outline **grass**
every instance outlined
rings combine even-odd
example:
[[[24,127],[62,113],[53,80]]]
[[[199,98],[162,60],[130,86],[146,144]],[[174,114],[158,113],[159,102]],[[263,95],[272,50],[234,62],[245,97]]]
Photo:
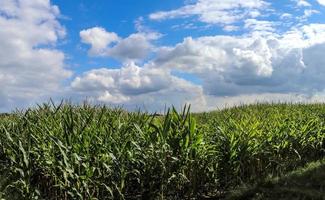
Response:
[[[243,106],[206,113],[192,114],[187,106],[180,113],[172,108],[163,117],[140,112],[130,112],[117,108],[112,109],[104,106],[76,105],[63,103],[59,105],[47,104],[25,111],[0,116],[0,178],[0,199],[191,199],[213,198],[220,199],[235,195],[231,192],[243,185],[253,185],[244,194],[260,191],[267,197],[267,184],[257,188],[256,183],[265,183],[272,177],[280,177],[309,163],[323,159],[325,155],[325,104],[262,104]],[[314,193],[313,188],[318,192],[322,191],[312,185],[310,191],[307,187],[306,191],[300,190],[304,193]],[[275,190],[280,191],[285,187],[279,185]],[[301,176],[303,180],[308,176]],[[320,181],[321,187],[325,184]]]
[[[319,160],[321,161],[311,162],[307,166],[300,168],[281,177],[270,178],[252,186],[241,187],[241,188],[234,191],[228,196],[227,200],[239,200],[250,199],[254,200],[263,199],[267,200],[268,199],[316,199],[325,199],[325,160]]]

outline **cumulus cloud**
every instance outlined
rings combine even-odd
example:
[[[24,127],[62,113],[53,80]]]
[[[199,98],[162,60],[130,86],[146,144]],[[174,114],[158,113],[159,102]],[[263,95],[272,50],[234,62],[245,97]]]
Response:
[[[91,45],[91,50],[90,48],[89,53],[92,55],[100,55],[104,54],[107,47],[113,43],[117,42],[120,40],[117,34],[115,33],[107,32],[104,28],[98,27],[94,27],[90,29],[83,30],[80,32],[80,36],[82,40],[82,42]]]
[[[65,37],[65,30],[60,24],[57,19],[60,13],[58,7],[50,4],[49,0],[29,1],[22,0],[12,1],[0,1],[0,38],[0,83],[1,87],[0,98],[0,111],[12,109],[18,105],[22,106],[38,100],[43,97],[48,97],[56,92],[60,89],[62,81],[70,76],[71,72],[65,69],[64,59],[65,55],[54,47],[59,39]]]
[[[325,82],[323,78],[325,74],[325,60],[321,55],[325,48],[324,33],[324,24],[312,24],[290,30],[282,35],[275,34],[266,36],[262,36],[254,34],[239,36],[222,36],[202,37],[194,39],[190,37],[185,39],[174,47],[164,47],[160,49],[158,56],[154,62],[157,67],[176,69],[198,76],[203,82],[203,89],[205,94],[219,96],[235,96],[249,94],[276,93],[289,94],[289,93],[312,94],[323,91]]]
[[[151,41],[158,39],[160,36],[160,34],[155,32],[140,32],[132,34],[125,38],[120,38],[116,33],[107,31],[103,28],[99,27],[95,27],[88,29],[80,31],[80,36],[83,43],[89,44],[91,47],[88,53],[93,56],[98,56],[111,57],[124,62],[131,61],[135,61],[139,60],[144,59],[153,48]],[[137,24],[137,28],[142,30],[141,24]]]
[[[325,0],[317,0],[317,2],[321,5],[325,6]]]
[[[185,38],[183,42],[177,45],[173,48],[161,48],[157,58],[155,62],[157,66],[161,66],[178,69],[189,72],[196,73],[200,73],[206,70],[214,71],[221,74],[226,70],[232,71],[237,70],[242,70],[243,72],[258,76],[258,75],[267,76],[272,72],[272,68],[270,65],[270,53],[266,46],[265,42],[262,40],[257,40],[253,43],[250,38],[246,38],[227,36],[213,36],[209,37],[203,37],[196,39],[190,38]]]
[[[103,68],[91,70],[86,72],[82,75],[75,78],[71,84],[71,93],[74,93],[74,97],[78,99],[87,97],[91,101],[99,103],[104,103],[114,105],[124,105],[124,107],[132,109],[139,108],[144,108],[153,111],[161,111],[165,106],[176,105],[180,106],[189,103],[195,103],[197,109],[200,107],[204,107],[205,101],[203,97],[203,92],[201,87],[174,76],[167,70],[152,68],[149,66],[140,67],[132,63],[119,69],[113,69]]]
[[[125,66],[120,69],[109,69],[105,68],[92,70],[84,74],[82,78],[78,76],[72,83],[72,87],[79,90],[94,90],[108,90],[112,92],[116,91],[124,95],[137,95],[154,91],[162,89],[167,87],[170,81],[167,73],[159,69],[144,69],[137,66],[133,63]]]
[[[259,9],[260,10],[267,7],[270,4],[265,1],[261,0],[245,0],[247,1],[229,0],[218,1],[212,0],[199,0],[193,4],[189,4],[177,9],[168,11],[161,11],[153,13],[149,15],[150,19],[155,20],[161,20],[177,18],[184,18],[193,16],[197,16],[199,21],[210,24],[227,25],[232,24],[246,18],[252,17],[254,18],[260,15]]]

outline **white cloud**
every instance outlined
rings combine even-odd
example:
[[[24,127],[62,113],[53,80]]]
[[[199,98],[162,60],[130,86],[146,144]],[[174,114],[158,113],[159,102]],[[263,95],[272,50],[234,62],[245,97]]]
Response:
[[[295,0],[297,4],[298,7],[310,7],[311,5],[308,1],[304,0]]]
[[[309,95],[323,91],[325,82],[323,78],[325,75],[325,59],[321,55],[325,50],[324,33],[325,35],[324,25],[320,24],[311,24],[311,25],[300,27],[287,32],[282,35],[273,34],[266,36],[262,36],[254,34],[243,36],[223,36],[203,37],[195,39],[187,38],[182,42],[173,47],[167,47],[161,48],[154,63],[158,67],[176,69],[198,76],[203,82],[203,89],[205,94],[219,96],[234,96],[248,94],[279,93],[287,94],[292,93],[307,94]]]
[[[0,2],[0,83],[1,87],[0,100],[0,110],[9,110],[15,108],[13,107],[34,103],[42,98],[47,98],[60,90],[61,82],[72,74],[65,67],[64,60],[66,56],[60,51],[54,48],[60,38],[65,37],[65,30],[56,19],[60,15],[58,7],[51,5],[48,0],[29,1],[21,0],[16,1],[6,0]]]
[[[177,9],[169,11],[161,11],[153,13],[149,15],[150,19],[155,20],[161,20],[177,18],[184,18],[192,16],[197,16],[200,21],[204,22],[209,24],[228,25],[248,17],[252,17],[254,18],[260,15],[259,9],[266,8],[269,4],[262,0],[248,0],[244,1],[232,0],[225,0],[221,1],[211,0],[199,0],[193,4],[189,4]]]
[[[122,40],[113,47],[107,50],[106,55],[107,56],[115,58],[119,60],[125,61],[126,60],[137,60],[144,59],[153,48],[151,41],[157,39],[158,37],[157,35],[153,34],[135,33]]]
[[[111,57],[120,60],[124,62],[135,61],[139,60],[144,59],[153,48],[151,41],[158,39],[161,35],[155,32],[140,32],[132,34],[125,38],[120,38],[116,33],[112,32],[107,32],[104,28],[98,27],[88,29],[80,31],[80,36],[83,43],[89,44],[91,47],[88,53],[93,56],[100,56]],[[144,31],[140,21],[136,21],[136,26],[139,30]]]
[[[325,6],[325,0],[317,0],[317,2],[321,5]]]
[[[293,17],[292,14],[288,13],[283,13],[280,17],[280,19],[291,19]]]
[[[72,88],[79,90],[94,90],[92,91],[101,90],[109,90],[110,93],[116,92],[125,95],[137,95],[154,91],[162,89],[167,87],[170,81],[167,73],[159,69],[144,69],[139,67],[132,63],[120,69],[108,69],[104,68],[90,71],[85,73],[82,78],[78,76],[72,83]]]
[[[266,34],[271,34],[275,32],[276,31],[275,27],[276,23],[271,21],[267,21],[252,19],[246,19],[244,22],[244,28],[248,30],[250,31],[248,32],[255,32],[259,34],[259,35]]]
[[[227,25],[223,27],[223,30],[229,32],[236,31],[240,29],[238,26],[228,25]]]
[[[123,105],[127,108],[133,109],[140,107],[153,111],[162,111],[163,107],[173,105],[180,106],[186,103],[195,103],[196,105],[194,109],[199,109],[199,107],[204,107],[205,101],[203,97],[203,93],[201,87],[176,77],[170,74],[169,70],[150,68],[149,66],[139,67],[134,64],[130,64],[119,69],[112,69],[104,68],[91,70],[86,72],[81,76],[76,77],[71,84],[71,93],[73,93],[76,98],[82,98],[89,95],[91,101],[115,105]]]
[[[303,14],[302,19],[306,19],[313,15],[313,14],[317,14],[321,13],[317,10],[310,9],[306,9],[305,11],[304,9],[304,16]]]
[[[158,53],[158,57],[155,61],[156,65],[170,68],[174,68],[193,73],[199,73],[205,70],[212,70],[221,73],[227,69],[239,69],[244,70],[248,73],[257,74],[264,74],[266,75],[270,73],[270,66],[266,67],[260,65],[260,60],[268,60],[269,56],[268,49],[266,48],[263,40],[258,40],[254,43],[250,38],[244,38],[228,36],[214,36],[210,37],[204,37],[196,39],[189,38],[185,38],[183,42],[177,45],[173,48],[161,48]],[[269,61],[265,61],[264,63],[269,63]]]
[[[83,43],[90,44],[91,46],[91,50],[90,48],[89,53],[92,55],[100,55],[104,54],[107,47],[113,43],[115,43],[119,41],[120,40],[116,33],[112,33],[108,32],[103,28],[99,27],[93,27],[93,28],[85,30],[80,31],[80,36],[82,40]]]

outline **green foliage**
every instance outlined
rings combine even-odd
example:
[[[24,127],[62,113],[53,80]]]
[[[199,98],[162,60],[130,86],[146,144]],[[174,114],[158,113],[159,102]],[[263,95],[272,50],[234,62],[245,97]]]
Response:
[[[76,105],[61,103],[60,105],[44,104],[37,108],[0,117],[0,198],[15,199],[160,199],[202,198],[206,196],[222,197],[226,192],[242,184],[254,183],[269,176],[279,176],[309,162],[325,158],[325,105],[320,104],[308,105],[292,105],[288,104],[243,106],[210,113],[191,114],[188,106],[178,113],[173,107],[163,116],[151,115],[139,112],[127,112],[118,108],[112,109],[104,106]]]

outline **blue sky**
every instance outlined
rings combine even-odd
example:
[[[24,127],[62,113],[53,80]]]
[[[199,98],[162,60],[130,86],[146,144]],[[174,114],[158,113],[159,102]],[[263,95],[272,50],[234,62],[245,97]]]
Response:
[[[141,108],[152,111],[160,111],[167,106],[174,105],[179,107],[187,103],[192,104],[194,111],[210,110],[225,106],[260,101],[270,101],[311,102],[324,100],[325,50],[325,0],[287,0],[283,1],[263,0],[247,0],[243,1],[231,0],[166,0],[162,1],[128,0],[67,1],[63,0],[2,0],[0,4],[0,81],[2,87],[0,94],[0,111],[9,111],[15,108],[24,108],[49,99],[69,99],[77,103],[86,99],[91,102],[115,106],[120,105],[128,109]]]

